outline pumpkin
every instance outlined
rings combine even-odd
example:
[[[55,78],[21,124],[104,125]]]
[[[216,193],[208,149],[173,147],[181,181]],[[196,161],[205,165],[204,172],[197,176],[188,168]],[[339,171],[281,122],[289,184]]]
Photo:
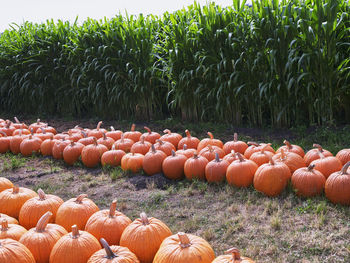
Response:
[[[209,243],[200,237],[193,235],[180,232],[165,239],[162,244],[154,258],[153,263],[180,263],[184,262],[197,263],[210,263],[214,260],[215,256],[214,252],[212,248]]]
[[[309,150],[305,155],[304,158],[306,165],[307,166],[311,164],[311,162],[315,160],[320,158],[319,152],[321,152],[325,157],[332,156],[333,156],[333,154],[327,150],[323,149],[321,145],[317,144],[313,144],[314,149]]]
[[[223,157],[223,160],[226,160],[230,165],[233,161],[238,160],[238,158],[235,151],[233,150],[232,149],[231,153],[228,154]],[[241,156],[244,158],[245,158],[242,154]]]
[[[120,166],[122,157],[126,154],[124,151],[115,149],[115,145],[113,145],[111,150],[103,153],[101,159],[101,163],[103,166],[108,165],[115,167]]]
[[[38,196],[30,199],[25,202],[21,208],[19,214],[19,221],[21,225],[27,229],[34,227],[38,221],[46,212],[50,211],[52,214],[50,221],[51,223],[55,222],[56,214],[58,209],[64,202],[60,197],[53,195],[47,194],[46,195],[42,189],[38,189]]]
[[[29,137],[24,139],[21,143],[20,146],[20,151],[23,156],[29,156],[33,154],[34,153],[38,153],[40,152],[40,148],[42,141],[42,140],[38,138],[31,135],[29,135]]]
[[[81,132],[81,130],[80,130],[77,132],[72,132],[72,130],[69,130],[68,132],[69,138],[68,138],[70,141],[77,142],[81,139],[84,138]]]
[[[267,144],[263,144],[265,143],[260,144],[260,145],[255,142],[248,142],[248,145],[250,145],[246,150],[244,153],[244,156],[248,159],[249,159],[251,155],[255,152],[256,152],[260,151],[263,146]],[[265,151],[269,151],[273,153],[275,153],[274,149],[273,149],[270,145],[265,148]]]
[[[168,156],[172,155],[171,154],[172,149],[173,150],[175,151],[176,149],[174,145],[168,142],[164,141],[164,142],[159,139],[156,139],[157,143],[154,144],[155,149],[158,150],[159,150],[165,153],[167,157]]]
[[[276,152],[276,153],[280,153],[282,149],[286,152],[292,152],[299,155],[299,156],[303,158],[305,156],[305,152],[304,151],[300,146],[296,145],[292,145],[289,141],[285,140],[282,142],[286,145],[285,146],[281,146]]]
[[[62,263],[67,262],[82,263],[86,263],[93,254],[102,248],[98,241],[94,236],[89,233],[85,231],[80,231],[76,225],[71,226],[72,232],[65,235],[58,240],[52,249],[50,256],[49,263]]]
[[[27,129],[29,128],[26,128],[25,124],[21,124],[21,127],[17,128],[16,129],[13,133],[12,136],[19,135],[28,135],[32,133]]]
[[[33,197],[36,197],[37,195],[35,192],[27,188],[21,187],[19,187],[15,185],[13,188],[4,190],[5,191],[0,192],[0,212],[17,219],[21,208],[26,201]]]
[[[22,142],[26,137],[27,136],[23,136],[21,132],[20,134],[12,136],[9,140],[9,150],[14,154],[19,154],[20,152],[20,145]]]
[[[78,161],[81,155],[82,151],[85,146],[82,144],[77,142],[71,141],[71,143],[66,146],[63,151],[63,158],[65,162],[69,165],[72,165]]]
[[[265,144],[264,146],[260,148],[260,151],[255,152],[248,158],[253,161],[259,166],[260,166],[265,163],[268,163],[270,158],[275,154],[271,153],[273,152],[267,151],[266,150],[268,146],[269,148],[270,144]]]
[[[162,132],[166,133],[164,135],[160,137],[161,142],[162,141],[166,141],[172,144],[173,144],[174,147],[177,148],[179,142],[182,138],[183,137],[179,134],[177,133],[173,133],[168,129],[166,129]]]
[[[99,240],[103,237],[110,245],[119,245],[120,238],[124,230],[132,221],[126,216],[122,213],[116,210],[117,205],[117,201],[115,199],[111,204],[109,209],[102,210],[94,213],[89,219],[86,224],[85,231],[89,232]]]
[[[2,219],[1,223],[0,234],[0,239],[10,238],[15,240],[18,241],[24,233],[28,232],[27,231],[23,226],[16,224],[8,224],[8,222],[6,219]]]
[[[102,138],[104,133],[108,132],[106,131],[108,130],[102,129],[100,128],[102,124],[102,121],[98,122],[96,129],[91,130],[88,132],[88,136],[91,137],[95,137],[97,139]]]
[[[234,133],[234,139],[233,141],[229,141],[224,144],[223,149],[225,151],[226,155],[230,153],[231,153],[232,149],[235,152],[240,152],[238,153],[244,154],[245,151],[248,147],[247,143],[246,143],[242,141],[238,141],[238,134],[236,133]]]
[[[348,171],[349,165],[350,167],[350,162],[348,162],[342,167],[341,171],[338,171],[331,174],[327,179],[325,185],[325,194],[328,199],[333,203],[335,204],[350,205],[350,174]]]
[[[215,158],[216,153],[218,153],[219,157],[222,158],[225,156],[225,152],[220,148],[216,146],[213,146],[209,144],[208,146],[202,149],[198,154],[204,157],[209,161],[214,160]]]
[[[197,149],[198,145],[200,141],[197,137],[192,137],[189,131],[187,129],[185,130],[186,136],[187,137],[182,138],[179,142],[177,149],[183,149],[183,147],[186,143],[187,147],[188,148]]]
[[[45,263],[49,262],[50,254],[54,246],[60,238],[67,234],[67,231],[63,227],[56,224],[48,224],[52,215],[52,212],[47,212],[37,221],[36,227],[32,228],[27,232],[20,238],[19,242],[26,246],[31,252],[37,263]]]
[[[230,255],[222,255],[216,258],[212,263],[254,263],[256,262],[247,257],[241,256],[239,250],[236,248],[232,248],[228,250],[225,253]]]
[[[322,173],[315,169],[314,170],[315,165],[309,165],[307,168],[305,167],[297,169],[293,174],[291,180],[293,187],[295,190],[297,195],[299,196],[306,197],[310,197],[315,196],[322,193],[323,190],[325,185],[326,179]]]
[[[279,195],[283,191],[287,184],[288,180],[291,176],[290,170],[287,165],[281,162],[275,163],[271,157],[269,163],[264,164],[259,167],[256,171],[254,177],[253,183],[256,190],[265,194],[266,195],[271,197]]]
[[[350,149],[343,149],[339,151],[336,155],[337,158],[341,161],[342,165],[343,165],[350,161]]]
[[[195,153],[192,158],[187,159],[184,165],[184,172],[187,179],[191,180],[194,178],[201,179],[205,179],[205,168],[208,163],[208,161],[205,157],[201,156],[196,153]]]
[[[216,156],[214,160],[210,161],[206,166],[205,171],[205,176],[208,182],[220,182],[225,180],[226,175],[226,171],[229,165],[229,164],[227,161],[220,159],[218,153],[216,153],[215,156]]]
[[[149,142],[144,140],[144,136],[141,136],[140,139],[140,141],[134,143],[131,147],[130,152],[133,153],[139,153],[145,155],[150,149],[152,144]]]
[[[29,130],[33,129],[34,134],[39,128],[44,127],[48,124],[47,123],[41,122],[40,119],[36,119],[38,120],[34,123],[30,124],[28,128]]]
[[[162,164],[162,169],[164,176],[170,179],[174,179],[174,180],[183,178],[184,176],[184,165],[186,161],[188,158],[184,155],[180,154],[176,154],[175,151],[172,151],[172,155],[169,156],[165,158]]]
[[[70,140],[70,135],[68,133],[64,132],[65,133],[61,133],[54,135],[54,136],[53,138],[57,140]]]
[[[12,125],[12,122],[11,121],[7,121],[5,126],[1,128],[0,127],[0,131],[4,133],[8,136],[12,136],[13,132],[17,129]]]
[[[337,158],[333,156],[331,156],[325,157],[322,152],[319,151],[318,154],[320,155],[320,159],[317,159],[311,162],[311,164],[315,165],[315,169],[319,171],[327,178],[333,173],[341,170],[342,169],[342,165],[341,161]]]
[[[50,133],[54,135],[58,134],[57,133],[57,131],[51,126],[46,125],[42,127],[41,127],[38,129],[37,129],[35,133],[37,134],[44,133]]]
[[[97,142],[96,138],[94,138],[94,144],[88,145],[83,148],[81,153],[81,157],[82,161],[86,167],[91,168],[95,167],[96,166],[101,162],[101,158],[104,152],[108,151],[108,149],[105,145],[99,144]]]
[[[110,127],[111,131],[108,131],[106,134],[107,137],[111,138],[115,141],[119,140],[120,139],[122,134],[123,134],[123,132],[119,130],[114,130],[116,129],[112,126]]]
[[[39,128],[34,136],[42,140],[43,141],[47,139],[52,138],[50,137],[55,135],[54,134],[50,132],[47,132],[46,129],[42,128],[40,128],[40,130]],[[37,132],[42,131],[39,133]]]
[[[9,224],[19,224],[19,222],[17,221],[18,220],[5,214],[1,214],[0,212],[0,222],[4,219],[6,219]]]
[[[161,137],[159,133],[155,132],[152,132],[149,128],[145,126],[144,128],[147,132],[143,134],[143,135],[145,139],[145,141],[147,141],[151,143],[151,144],[155,144],[157,139],[159,139]]]
[[[86,146],[92,144],[94,144],[96,138],[91,136],[89,136],[83,131],[81,131],[81,133],[83,136],[83,138],[78,140],[78,142]]]
[[[54,144],[52,150],[52,154],[53,158],[58,159],[63,159],[63,152],[66,147],[71,143],[71,141],[63,139],[61,140],[57,140]]]
[[[207,132],[209,138],[202,139],[199,143],[197,147],[197,151],[199,152],[203,149],[209,145],[214,146],[216,146],[220,148],[223,148],[223,144],[222,141],[218,140],[219,139],[214,139],[214,137],[212,133],[211,132]]]
[[[126,171],[130,171],[134,173],[136,173],[143,169],[143,165],[144,155],[137,153],[128,153],[123,156],[121,160],[121,166],[122,170]]]
[[[64,227],[68,232],[72,225],[77,225],[79,229],[84,229],[87,222],[91,215],[100,210],[97,206],[92,200],[88,199],[86,194],[80,194],[78,197],[70,199],[62,204],[58,209],[56,214],[56,218],[55,222],[60,225]]]
[[[0,192],[2,192],[4,190],[8,189],[13,188],[13,183],[11,181],[4,177],[0,177]]]
[[[21,123],[17,117],[14,117],[15,123],[13,123],[13,126],[17,129],[28,129],[28,127],[25,123]]]
[[[0,262],[3,263],[36,263],[34,258],[30,251],[24,245],[17,241],[12,239],[0,239]]]
[[[9,151],[10,147],[10,137],[7,136],[5,132],[0,131],[0,153],[7,153],[5,152]]]
[[[176,154],[180,154],[184,155],[187,159],[192,157],[194,154],[195,153],[197,152],[196,149],[192,148],[187,148],[187,146],[188,145],[184,144],[182,149],[176,151]]]
[[[109,150],[110,150],[115,142],[115,140],[110,137],[107,137],[105,132],[104,134],[103,132],[103,137],[97,140],[98,143],[101,144],[105,145]]]
[[[127,153],[130,152],[132,145],[133,147],[134,142],[133,140],[125,138],[123,133],[121,136],[121,139],[117,140],[114,144],[116,149],[122,150]]]
[[[49,139],[47,139],[41,143],[40,150],[41,154],[44,156],[52,156],[52,151],[53,147],[57,141],[57,140],[53,138],[53,136]]]
[[[116,246],[112,246],[110,247],[108,243],[105,239],[101,238],[100,242],[104,248],[94,253],[90,258],[87,263],[138,263],[140,262],[134,253],[131,252],[128,248],[124,247]]]
[[[153,259],[159,248],[163,240],[168,237],[172,235],[171,230],[161,221],[157,219],[152,217],[148,218],[145,213],[141,213],[139,218],[135,220],[129,225],[127,226],[122,234],[120,241],[120,245],[129,248],[131,252],[133,252],[142,263],[152,263]]]
[[[124,138],[126,139],[130,139],[135,142],[139,141],[141,136],[142,136],[142,133],[138,131],[135,131],[135,126],[136,128],[135,124],[132,124],[131,129],[130,131],[124,133]]]
[[[250,160],[244,158],[244,156],[238,152],[236,154],[238,160],[232,162],[228,167],[226,173],[226,179],[229,184],[238,187],[247,187],[251,185],[253,183],[254,175],[258,167],[256,163]]]
[[[284,149],[281,149],[280,152],[275,154],[272,158],[274,161],[278,162],[282,162],[286,164],[289,168],[291,172],[291,174],[298,169],[304,167],[306,167],[306,164],[303,158],[299,155],[293,152],[285,152]]]
[[[163,172],[162,171],[162,164],[164,160],[167,156],[163,151],[157,150],[156,150],[154,145],[151,146],[151,151],[147,153],[144,157],[143,162],[143,169],[146,174],[151,175],[152,175]]]

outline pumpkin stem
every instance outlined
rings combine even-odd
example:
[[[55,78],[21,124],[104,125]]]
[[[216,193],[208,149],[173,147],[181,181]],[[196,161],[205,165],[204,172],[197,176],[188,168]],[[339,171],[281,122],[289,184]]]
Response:
[[[5,219],[3,219],[1,225],[1,231],[7,231],[8,229],[8,221]]]
[[[140,215],[141,220],[144,226],[145,225],[149,225],[150,224],[147,216],[145,212],[142,212]]]
[[[307,170],[311,172],[314,168],[316,166],[314,164],[310,164],[307,169],[309,169]]]
[[[115,215],[117,204],[117,200],[113,200],[113,201],[110,206],[109,215],[110,218],[113,218]]]
[[[107,138],[106,133],[102,133],[103,135],[103,140],[107,140]]]
[[[15,185],[14,187],[13,185],[13,194],[18,194],[20,189],[19,190],[19,186]]]
[[[286,156],[284,149],[282,147],[281,152],[281,157],[280,158],[282,161],[285,160]]]
[[[342,175],[347,174],[347,171],[350,165],[350,161],[348,162],[342,167],[341,172]]]
[[[238,140],[238,134],[236,133],[234,133],[234,142],[237,142]]]
[[[237,152],[236,151],[236,156],[237,156],[240,162],[244,162],[245,160],[242,155],[241,153]]]
[[[235,154],[235,152],[236,151],[232,150],[231,151],[232,156],[236,155]]]
[[[86,194],[81,194],[76,198],[75,202],[79,204],[81,204],[84,198],[87,198],[89,196]]]
[[[227,254],[232,254],[233,258],[233,262],[235,262],[237,260],[241,260],[241,256],[239,251],[238,249],[234,247],[235,248],[231,248],[224,252]]]
[[[81,135],[82,134],[84,138],[87,138],[87,133],[83,131],[81,131]]]
[[[36,227],[36,232],[44,232],[47,225],[52,215],[53,215],[52,212],[49,211],[45,213],[38,221]]]
[[[172,132],[168,129],[165,129],[163,132],[163,133],[167,133],[169,136],[171,133]]]
[[[109,245],[107,241],[103,238],[102,239],[101,237],[100,242],[105,250],[106,254],[105,258],[110,259],[116,258],[117,256],[112,250]]]
[[[80,235],[79,230],[77,226],[78,225],[73,225],[72,228],[72,232],[71,237],[74,239],[78,238]]]
[[[32,128],[30,129],[31,135],[34,135],[34,129]]]
[[[35,123],[39,125],[40,123],[40,119],[37,119],[37,123]]]
[[[286,140],[283,141],[283,143],[289,148],[287,149],[292,149],[292,146],[290,142]]]
[[[215,153],[215,160],[216,162],[220,162],[219,154],[216,152]]]
[[[98,143],[96,137],[93,137],[95,147],[96,146],[98,146]]]
[[[16,123],[20,123],[17,117],[14,117],[14,119]]]
[[[174,150],[171,150],[172,157],[175,157],[176,155],[176,154]]]
[[[111,131],[115,131],[115,128],[112,126],[110,126]]]
[[[152,133],[149,127],[145,126],[144,125],[144,129],[150,134]]]
[[[275,163],[272,158],[271,156],[267,156],[269,157],[269,162],[271,165],[275,165]]]
[[[183,146],[183,150],[187,150],[187,145],[185,143]]]
[[[211,132],[207,132],[207,133],[212,141],[213,138],[214,140],[214,137],[212,133]]]
[[[123,143],[124,143],[124,133],[122,133],[121,136],[120,142]]]
[[[314,149],[315,148],[319,148],[317,149],[321,152],[323,152],[323,149],[321,145],[317,144],[313,144]]]
[[[261,149],[261,153],[265,153],[264,152],[267,148],[267,147],[271,145],[271,143],[267,143],[269,144],[265,144]]]
[[[324,153],[323,155],[322,150],[321,152],[319,148],[318,151],[318,155],[320,156],[320,160],[321,159],[325,158]]]
[[[259,144],[255,142],[249,141],[246,143],[249,145],[259,146]]]
[[[5,127],[8,128],[9,128],[12,122],[8,121]]]
[[[185,131],[187,138],[191,138],[191,134],[190,134],[189,130],[186,129]]]
[[[144,144],[145,139],[144,136],[141,136],[140,139],[141,144]]]
[[[193,155],[194,160],[195,159],[198,159],[199,158],[198,153],[199,152],[195,152]]]
[[[46,134],[46,132],[45,128],[41,127],[40,126],[40,130],[41,130],[43,134]]]
[[[154,144],[152,144],[151,147],[152,153],[156,153],[156,150]]]
[[[209,152],[212,152],[213,150],[212,146],[209,144],[208,146]]]
[[[135,129],[136,125],[134,124],[132,124],[131,129],[131,131],[135,131]]]
[[[191,243],[188,237],[185,233],[181,232],[179,232],[178,235],[180,242],[180,247],[183,248],[187,248],[191,246]]]
[[[98,132],[102,124],[102,121],[99,121],[97,125],[96,129]]]
[[[115,144],[113,144],[111,150],[115,150]]]
[[[38,193],[39,198],[41,201],[46,200],[46,194],[45,193],[42,189],[38,189],[37,193]]]
[[[71,141],[71,145],[70,143],[71,147],[74,147],[75,143],[74,141]]]
[[[159,139],[155,140],[161,145],[163,145],[165,143],[161,140]]]

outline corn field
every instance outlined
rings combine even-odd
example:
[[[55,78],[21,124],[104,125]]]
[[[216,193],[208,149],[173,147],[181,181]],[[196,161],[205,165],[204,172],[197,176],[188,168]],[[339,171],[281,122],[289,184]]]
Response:
[[[25,23],[3,32],[0,38],[0,111],[15,113],[33,113],[80,117],[85,116],[98,116],[104,118],[128,119],[137,118],[157,119],[171,117],[194,121],[217,121],[258,126],[271,125],[279,126],[336,124],[350,121],[350,31],[349,2],[342,0],[263,0],[255,1],[249,6],[239,0],[234,0],[232,6],[223,8],[212,3],[204,6],[195,3],[187,8],[171,13],[165,13],[160,17],[151,15],[128,16],[118,15],[110,19],[98,20],[89,19],[81,24],[61,21],[48,21],[42,24]]]

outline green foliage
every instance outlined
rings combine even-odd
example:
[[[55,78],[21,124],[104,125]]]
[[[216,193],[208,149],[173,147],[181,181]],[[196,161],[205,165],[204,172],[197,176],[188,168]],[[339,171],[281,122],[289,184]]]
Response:
[[[299,125],[343,123],[350,120],[350,98],[349,79],[350,73],[349,42],[349,2],[344,0],[271,0],[253,1],[252,6],[245,5],[245,1],[234,0],[233,5],[223,8],[212,3],[201,7],[197,2],[185,9],[159,16],[120,16],[98,21],[89,19],[80,26],[76,23],[47,21],[43,24],[34,24],[27,22],[22,25],[6,31],[0,37],[0,111],[82,116],[93,115],[105,118],[145,118],[149,119],[180,116],[186,120],[224,121],[237,124],[286,126]]]

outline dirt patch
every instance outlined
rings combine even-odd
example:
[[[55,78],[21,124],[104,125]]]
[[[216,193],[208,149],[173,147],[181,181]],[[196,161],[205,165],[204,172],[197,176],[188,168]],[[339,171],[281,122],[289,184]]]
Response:
[[[173,185],[177,183],[177,181],[171,180],[167,178],[162,174],[157,174],[150,176],[139,174],[126,178],[128,179],[125,180],[135,186],[136,190],[138,190],[150,188],[155,188],[163,190],[168,188],[171,185]]]

